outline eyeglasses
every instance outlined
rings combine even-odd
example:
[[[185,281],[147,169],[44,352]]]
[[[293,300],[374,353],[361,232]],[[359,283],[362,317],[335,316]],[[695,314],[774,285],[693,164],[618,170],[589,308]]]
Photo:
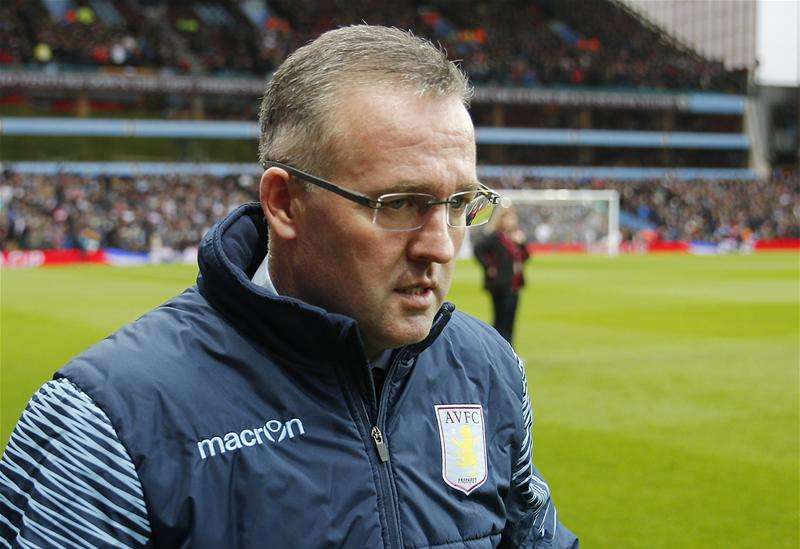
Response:
[[[491,219],[495,207],[500,201],[501,197],[495,192],[482,185],[479,189],[457,192],[442,200],[430,194],[411,192],[392,193],[381,195],[376,200],[358,192],[344,188],[280,162],[266,161],[264,167],[277,167],[302,180],[337,194],[342,197],[374,210],[373,223],[382,229],[390,231],[411,231],[421,228],[425,222],[425,217],[430,208],[437,205],[446,205],[446,220],[449,227],[473,227],[483,225]]]

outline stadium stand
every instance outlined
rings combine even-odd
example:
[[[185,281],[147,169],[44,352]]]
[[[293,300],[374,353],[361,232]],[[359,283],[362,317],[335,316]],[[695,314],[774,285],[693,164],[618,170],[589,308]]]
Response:
[[[166,2],[159,0],[10,0],[0,5],[0,131],[5,145],[0,161],[13,161],[0,171],[0,239],[1,250],[110,247],[143,252],[159,247],[177,250],[193,247],[210,224],[239,202],[255,199],[254,123],[265,78],[292,50],[330,28],[363,21],[407,28],[440,43],[464,67],[477,87],[471,111],[478,131],[479,174],[497,188],[606,188],[620,191],[624,237],[633,241],[644,233],[663,240],[722,242],[734,234],[765,238],[799,238],[800,188],[797,172],[769,174],[764,146],[746,70],[726,70],[720,62],[702,57],[639,17],[617,0],[510,0],[501,4],[468,0],[321,2],[317,0],[203,0],[199,2]],[[200,161],[250,163],[248,173],[199,164],[200,175],[171,173],[169,167],[142,175],[97,172],[59,173],[63,168],[15,170],[14,161],[80,160]],[[57,139],[57,152],[50,146],[30,146]],[[115,139],[122,149],[118,154],[106,142]],[[104,151],[97,157],[85,158],[86,151]]]
[[[121,177],[117,176],[35,175],[5,171],[0,182],[0,196],[4,206],[0,215],[0,248],[4,251],[20,249],[76,248],[89,251],[107,247],[144,252],[163,247],[179,251],[197,245],[202,235],[213,223],[239,204],[257,199],[257,180],[250,174],[223,177],[182,175]],[[796,175],[776,173],[771,181],[680,182],[676,181],[617,182],[604,180],[580,181],[514,179],[508,178],[488,182],[498,188],[570,188],[615,189],[620,192],[624,234],[629,241],[643,231],[660,240],[719,243],[729,238],[756,239],[800,238],[800,184]]]
[[[524,189],[528,188],[547,189],[613,189],[620,192],[621,224],[625,231],[624,237],[629,240],[635,237],[636,229],[652,232],[657,238],[668,241],[701,241],[718,243],[728,238],[763,239],[800,238],[800,181],[796,173],[776,171],[770,180],[745,181],[737,180],[706,182],[697,181],[645,180],[623,182],[603,179],[572,181],[506,177],[489,182],[499,189]]]
[[[597,144],[539,140],[534,146],[502,142],[480,147],[480,160],[485,164],[745,168],[755,144],[746,140],[745,101],[746,81],[746,72],[725,70],[719,62],[705,59],[677,43],[615,0],[514,0],[500,4],[466,0],[425,2],[360,0],[348,3],[208,0],[190,3],[172,3],[155,0],[14,0],[3,7],[0,29],[0,63],[10,70],[0,74],[0,114],[16,116],[122,116],[167,119],[255,120],[264,77],[291,51],[331,27],[363,21],[400,26],[437,41],[468,71],[477,89],[472,111],[477,126],[562,131],[604,129],[621,131],[707,133],[705,146],[666,147],[673,139],[657,137],[660,149],[607,139],[598,150]],[[735,151],[727,143],[733,138],[742,144]]]
[[[535,141],[481,143],[478,159],[488,165],[609,167],[714,168],[743,169],[749,167],[751,154],[761,154],[746,125],[746,72],[725,70],[719,62],[703,58],[645,22],[616,0],[513,0],[499,4],[466,0],[425,2],[360,0],[346,3],[249,0],[241,2],[222,0],[182,3],[153,0],[14,0],[4,5],[0,34],[0,62],[9,71],[0,71],[0,115],[152,118],[156,119],[255,120],[264,79],[293,49],[331,27],[362,21],[400,26],[437,41],[468,71],[477,88],[472,110],[476,126],[540,132]],[[673,143],[682,134],[708,134],[692,137],[693,144],[680,148]],[[589,131],[600,129],[631,133],[623,135],[588,136]],[[32,150],[11,140],[7,143],[11,150]],[[233,160],[190,156],[173,160]],[[541,135],[544,129],[559,130],[560,136]],[[660,132],[665,135],[642,136],[633,132]],[[2,121],[4,128],[11,128],[11,119]],[[67,142],[64,149],[67,160],[71,151]]]
[[[156,28],[136,10],[123,3],[116,3],[109,0],[95,0],[79,2],[54,0],[30,1],[16,0],[3,9],[9,37],[0,41],[0,59],[7,59],[10,65],[23,64],[42,67],[84,69],[111,66],[144,67],[159,67],[176,62],[169,55],[169,49]]]
[[[567,85],[636,88],[711,90],[742,93],[746,87],[746,72],[725,70],[721,63],[710,61],[677,46],[617,2],[606,0],[516,0],[500,3],[477,3],[466,0],[418,2],[397,0],[388,3],[369,0],[343,3],[273,0],[269,2],[210,0],[194,3],[141,2],[134,0],[15,0],[3,8],[4,29],[0,35],[0,62],[15,66],[92,67],[146,67],[224,75],[246,74],[263,77],[291,51],[320,33],[337,26],[362,22],[400,26],[441,43],[453,58],[459,59],[475,83],[511,86]]]
[[[71,174],[61,174],[57,176],[26,176],[6,171],[0,184],[0,195],[4,206],[0,215],[0,239],[2,250],[25,249],[52,249],[75,248],[89,251],[107,247],[143,252],[159,247],[180,250],[197,245],[204,232],[215,222],[241,203],[255,199],[258,190],[250,176],[219,178],[211,176],[169,176],[126,178],[116,177],[88,177]]]

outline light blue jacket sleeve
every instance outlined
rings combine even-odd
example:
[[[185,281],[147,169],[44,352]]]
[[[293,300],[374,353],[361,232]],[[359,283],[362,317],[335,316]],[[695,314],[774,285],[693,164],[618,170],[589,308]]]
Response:
[[[0,547],[140,547],[149,543],[150,527],[142,490],[134,465],[107,417],[88,396],[66,379],[47,381],[32,398],[17,424],[0,461]]]

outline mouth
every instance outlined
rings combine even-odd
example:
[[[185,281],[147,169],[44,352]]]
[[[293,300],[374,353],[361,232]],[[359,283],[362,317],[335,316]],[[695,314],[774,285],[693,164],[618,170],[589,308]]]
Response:
[[[400,287],[394,289],[394,293],[398,294],[406,305],[411,308],[425,309],[431,306],[435,300],[435,294],[436,284],[431,282],[423,282]]]

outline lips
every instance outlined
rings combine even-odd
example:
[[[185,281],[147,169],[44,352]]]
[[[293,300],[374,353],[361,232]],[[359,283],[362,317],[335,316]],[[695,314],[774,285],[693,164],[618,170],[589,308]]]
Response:
[[[435,293],[436,283],[426,281],[394,288],[394,292],[399,295],[405,304],[410,307],[424,309],[430,307],[435,299]]]
[[[436,284],[432,282],[424,281],[403,286],[395,288],[395,291],[405,294],[416,295],[422,294],[428,291],[435,290]]]
[[[421,295],[429,290],[430,288],[423,287],[419,286],[413,286],[409,287],[403,288],[396,290],[400,293],[407,295]]]

